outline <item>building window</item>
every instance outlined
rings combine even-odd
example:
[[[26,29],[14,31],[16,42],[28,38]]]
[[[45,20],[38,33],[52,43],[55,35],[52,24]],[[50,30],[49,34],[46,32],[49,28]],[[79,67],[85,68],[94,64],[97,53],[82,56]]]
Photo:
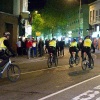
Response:
[[[96,10],[96,16],[98,16],[98,10]]]
[[[95,10],[93,10],[93,20],[95,23]]]
[[[92,11],[90,11],[90,24],[92,21]]]
[[[98,21],[98,10],[96,10],[96,21]]]
[[[99,22],[100,20],[100,8],[99,10]]]

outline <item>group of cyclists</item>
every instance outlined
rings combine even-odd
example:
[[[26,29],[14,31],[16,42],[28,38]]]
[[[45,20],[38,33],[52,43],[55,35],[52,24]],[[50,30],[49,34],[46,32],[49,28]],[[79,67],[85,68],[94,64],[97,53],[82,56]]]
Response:
[[[72,58],[73,56],[72,52],[76,52],[75,57],[76,60],[78,56],[78,52],[81,51],[82,62],[84,59],[84,53],[85,51],[88,56],[89,60],[89,68],[92,68],[91,63],[92,56],[91,55],[91,49],[93,49],[93,53],[95,53],[95,48],[91,40],[91,38],[88,34],[80,44],[80,46],[77,41],[76,43],[76,39],[73,39],[69,47],[69,51]]]
[[[93,48],[93,52],[95,52],[95,49],[92,43],[91,38],[90,36],[86,36],[85,38],[80,45],[79,47],[77,40],[76,42],[76,39],[72,39],[74,40],[70,43],[69,50],[71,57],[73,56],[72,53],[72,52],[76,52],[75,58],[79,57],[78,56],[78,52],[81,51],[81,56],[83,61],[84,56],[83,53],[86,52],[88,56],[90,64],[90,68],[91,66],[91,51],[90,53],[91,49],[92,48]],[[0,38],[0,59],[4,60],[0,63],[0,66],[3,66],[6,62],[7,60],[8,62],[8,58],[9,57],[5,56],[5,52],[3,52],[7,49],[11,52],[14,57],[16,55],[15,52],[14,52],[9,44],[8,40],[9,40],[10,33],[9,32],[5,32],[3,37]],[[56,45],[56,40],[54,37],[49,43],[49,47],[48,52],[51,53],[51,51],[54,55],[55,58],[57,56]]]

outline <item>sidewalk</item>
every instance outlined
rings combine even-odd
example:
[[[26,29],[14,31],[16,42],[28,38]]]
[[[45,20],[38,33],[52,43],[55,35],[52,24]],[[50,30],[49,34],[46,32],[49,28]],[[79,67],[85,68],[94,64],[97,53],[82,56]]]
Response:
[[[27,59],[27,55],[22,55],[24,56],[20,56],[13,58],[10,59],[13,61],[15,61],[15,63],[20,64],[26,63],[35,62],[43,60],[47,59],[46,58],[45,56],[41,57],[37,57],[33,58],[32,57],[29,59]]]
[[[14,58],[10,58],[13,60],[11,61],[15,61],[15,63],[21,64],[26,63],[35,62],[45,60],[47,59],[47,54],[43,54],[45,55],[42,57],[38,57],[27,59],[27,55],[19,56]],[[98,60],[99,57],[100,59],[100,50],[98,50],[96,49],[94,54],[96,54]],[[68,48],[65,48],[64,52],[65,50],[65,54],[64,58],[65,57],[69,56],[67,55],[66,54],[68,54],[68,51],[69,53]]]

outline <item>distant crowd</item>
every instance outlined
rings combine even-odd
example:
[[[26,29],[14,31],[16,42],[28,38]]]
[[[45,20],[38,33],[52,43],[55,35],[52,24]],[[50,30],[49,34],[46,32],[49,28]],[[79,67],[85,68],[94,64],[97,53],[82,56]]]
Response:
[[[34,38],[23,38],[25,39],[21,38],[18,38],[18,40],[16,44],[17,48],[17,52],[18,56],[27,55],[27,57],[29,60],[32,56],[33,58],[36,57],[41,57],[45,54],[48,54],[49,42],[52,40],[46,39],[45,41],[40,38],[38,41]],[[56,44],[57,56],[62,55],[60,56],[64,56],[64,45],[65,45],[63,40],[60,41],[56,40]]]

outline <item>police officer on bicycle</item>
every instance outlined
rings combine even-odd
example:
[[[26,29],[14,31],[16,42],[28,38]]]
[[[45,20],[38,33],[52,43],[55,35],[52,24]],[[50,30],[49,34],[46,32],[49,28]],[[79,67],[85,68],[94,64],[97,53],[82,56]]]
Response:
[[[89,35],[87,36],[86,36],[81,45],[81,56],[83,61],[84,59],[84,53],[85,51],[88,56],[89,60],[89,65],[90,63],[89,67],[92,68],[91,65],[91,57],[92,59],[91,53],[91,49],[93,49],[93,54],[95,51],[95,49]]]
[[[69,47],[69,51],[72,58],[73,58],[73,56],[72,52],[73,52],[77,53],[75,55],[75,60],[78,56],[79,48],[78,43],[77,43],[75,38],[74,38],[71,43]]]
[[[0,67],[4,66],[6,62],[7,63],[9,60],[9,55],[4,51],[9,50],[14,57],[15,55],[15,53],[11,47],[8,40],[9,40],[10,33],[8,32],[6,32],[3,34],[4,36],[0,38],[0,59],[2,59],[2,62],[0,63]],[[7,57],[7,55],[8,55],[8,56]]]
[[[49,43],[48,53],[49,51],[49,53],[53,53],[54,57],[56,57],[56,41],[54,37]]]

